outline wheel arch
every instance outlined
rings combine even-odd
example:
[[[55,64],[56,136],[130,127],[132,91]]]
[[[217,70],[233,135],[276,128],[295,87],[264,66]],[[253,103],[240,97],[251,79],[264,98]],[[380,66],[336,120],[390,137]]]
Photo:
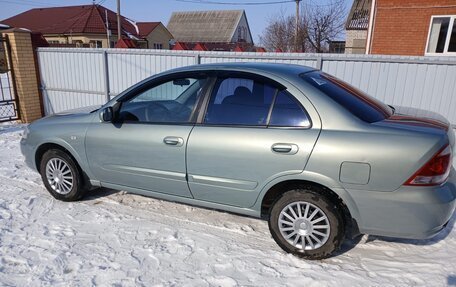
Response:
[[[268,218],[270,209],[275,201],[283,194],[288,191],[293,189],[307,187],[318,187],[336,204],[341,207],[344,220],[347,225],[350,235],[355,237],[359,232],[358,224],[360,220],[358,208],[349,194],[342,188],[330,188],[323,184],[315,181],[300,179],[288,179],[276,183],[269,188],[267,190],[260,199],[261,205],[260,206],[261,218]]]
[[[70,146],[65,144],[53,142],[47,142],[38,146],[35,153],[35,165],[39,173],[40,171],[40,166],[41,160],[43,156],[48,150],[52,149],[56,149],[66,153],[74,162],[82,178],[83,183],[88,189],[92,188],[90,183],[90,179],[85,170],[81,164],[81,160]]]

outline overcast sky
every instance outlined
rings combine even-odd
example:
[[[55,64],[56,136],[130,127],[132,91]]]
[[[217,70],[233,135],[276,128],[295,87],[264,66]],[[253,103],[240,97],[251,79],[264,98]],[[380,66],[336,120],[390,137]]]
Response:
[[[258,42],[258,37],[271,17],[282,11],[287,14],[291,14],[295,13],[295,5],[293,2],[270,5],[237,5],[233,4],[227,5],[220,5],[200,3],[184,3],[178,0],[121,0],[121,13],[122,15],[135,21],[162,21],[166,26],[173,11],[210,10],[235,9],[245,9],[250,27],[255,41]],[[0,20],[4,19],[33,8],[44,7],[66,6],[87,4],[91,4],[92,0],[0,0]],[[196,2],[228,2],[230,3],[283,2],[279,0],[248,0],[244,1],[238,0],[190,0]],[[116,0],[97,0],[96,3],[100,3],[104,6],[112,10],[116,11]],[[324,5],[331,0],[302,0],[311,5]],[[344,0],[348,9],[353,0]]]

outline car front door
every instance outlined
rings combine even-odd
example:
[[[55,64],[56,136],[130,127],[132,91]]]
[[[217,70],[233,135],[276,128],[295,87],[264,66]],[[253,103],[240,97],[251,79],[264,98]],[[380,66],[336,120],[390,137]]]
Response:
[[[92,124],[88,130],[86,137],[86,150],[89,163],[92,172],[99,181],[107,186],[111,185],[122,186],[186,197],[192,197],[187,184],[186,175],[186,148],[189,135],[194,125],[195,110],[209,80],[203,76],[187,77],[180,76],[151,84],[147,83],[120,99],[114,122],[97,122]]]
[[[190,190],[196,199],[242,207],[253,206],[262,188],[270,181],[281,176],[302,173],[320,131],[319,122],[313,125],[308,114],[299,101],[288,91],[265,79],[234,75],[218,79],[209,98],[206,111],[200,124],[195,127],[190,136],[187,151],[187,168]]]

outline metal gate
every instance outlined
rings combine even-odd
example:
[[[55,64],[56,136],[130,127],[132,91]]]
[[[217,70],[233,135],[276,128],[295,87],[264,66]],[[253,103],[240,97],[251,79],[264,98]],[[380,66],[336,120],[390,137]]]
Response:
[[[13,67],[11,59],[11,49],[9,43],[7,35],[6,37],[0,37],[0,122],[12,121],[20,119],[18,100],[16,92],[16,86]]]

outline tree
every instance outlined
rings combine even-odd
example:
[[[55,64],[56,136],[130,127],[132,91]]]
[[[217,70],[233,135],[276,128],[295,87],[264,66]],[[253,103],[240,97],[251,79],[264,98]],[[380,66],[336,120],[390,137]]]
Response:
[[[328,48],[329,42],[336,39],[344,30],[346,16],[346,10],[344,2],[339,0],[335,1],[331,0],[327,5],[315,6],[304,5],[304,11],[302,20],[307,31],[307,42],[311,45],[313,52],[320,53],[327,52]]]
[[[285,52],[294,51],[294,17],[290,16],[286,16],[283,11],[278,14],[270,18],[268,26],[265,29],[262,35],[260,35],[260,42],[264,45],[266,49],[271,51],[280,50]]]
[[[313,52],[322,53],[328,50],[329,41],[336,39],[343,31],[346,15],[344,2],[341,0],[332,0],[328,3],[323,5],[302,5],[302,12],[299,23],[298,44],[299,42],[298,52]],[[289,52],[296,51],[295,42],[295,16],[288,16],[282,11],[276,15],[269,19],[269,23],[260,37],[260,43],[269,50],[275,51],[279,49],[285,52]]]

